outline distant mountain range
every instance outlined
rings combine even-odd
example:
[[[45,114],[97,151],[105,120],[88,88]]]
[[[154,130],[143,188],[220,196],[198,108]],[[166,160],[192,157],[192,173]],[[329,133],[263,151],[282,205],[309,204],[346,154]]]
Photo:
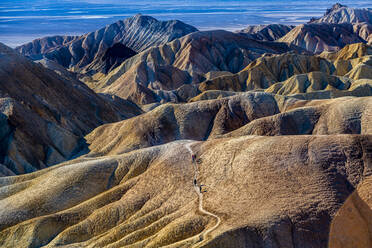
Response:
[[[159,21],[149,16],[139,15],[114,23],[96,31],[78,37],[74,36],[62,36],[46,37],[18,47],[15,49],[20,53],[33,59],[40,59],[44,57],[50,60],[54,60],[63,66],[76,72],[81,72],[91,74],[96,73],[95,66],[90,64],[96,64],[96,59],[100,59],[108,49],[117,43],[121,43],[136,52],[140,52],[152,46],[160,45],[193,32],[197,31],[197,29],[180,21]]]
[[[312,23],[338,23],[336,24],[345,23],[367,23],[372,24],[372,9],[366,9],[368,8],[361,9],[349,8],[346,6],[338,3],[334,5],[333,4],[332,8],[328,9],[323,17],[316,19],[318,18],[314,18],[309,22]]]

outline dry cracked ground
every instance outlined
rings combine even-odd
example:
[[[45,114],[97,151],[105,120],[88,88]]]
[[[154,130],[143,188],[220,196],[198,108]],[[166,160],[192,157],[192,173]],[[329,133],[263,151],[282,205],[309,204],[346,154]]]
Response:
[[[275,25],[249,28],[239,33],[220,31],[196,32],[192,27],[176,22],[160,22],[148,17],[136,16],[122,23],[118,22],[96,33],[115,32],[115,39],[126,42],[114,49],[135,49],[135,54],[105,75],[100,72],[82,76],[89,66],[107,63],[93,59],[101,58],[107,39],[98,40],[100,52],[88,58],[76,58],[67,70],[47,56],[42,63],[35,63],[2,44],[0,48],[0,247],[149,247],[262,248],[320,248],[372,248],[372,47],[364,42],[344,45],[335,51],[325,50],[317,55],[299,46],[275,40],[286,34],[302,32],[303,28]],[[31,53],[41,44],[49,57],[77,46],[94,41],[87,36],[55,38],[53,42],[38,40],[18,50]],[[323,18],[335,21],[340,12],[357,19],[359,11],[336,5]],[[160,28],[164,40],[145,50],[149,32]],[[111,59],[110,67],[121,59]],[[186,36],[178,37],[181,28]],[[58,48],[48,46],[58,42]],[[139,27],[150,30],[138,31]]]

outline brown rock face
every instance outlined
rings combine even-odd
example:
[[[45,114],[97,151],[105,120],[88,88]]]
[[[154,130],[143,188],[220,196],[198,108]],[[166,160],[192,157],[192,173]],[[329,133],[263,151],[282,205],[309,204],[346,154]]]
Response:
[[[2,164],[14,173],[19,174],[30,172],[61,162],[74,156],[79,151],[84,148],[83,136],[96,127],[105,123],[118,121],[141,113],[138,107],[134,106],[125,110],[120,110],[112,103],[103,99],[79,81],[74,80],[70,81],[45,68],[26,59],[0,43],[0,87],[1,151],[0,159]]]
[[[258,58],[238,73],[233,75],[223,76],[202,82],[199,86],[200,91],[213,90],[242,91],[247,91],[257,89],[263,89],[268,88],[274,84],[288,79],[294,75],[306,73],[314,71],[324,71],[330,73],[334,70],[331,62],[325,59],[314,56],[289,53],[276,55],[269,55]]]
[[[329,248],[354,248],[371,247],[372,245],[371,235],[372,229],[372,199],[371,195],[372,181],[372,177],[370,176],[363,180],[357,188],[348,198],[336,214],[331,225],[329,239]]]

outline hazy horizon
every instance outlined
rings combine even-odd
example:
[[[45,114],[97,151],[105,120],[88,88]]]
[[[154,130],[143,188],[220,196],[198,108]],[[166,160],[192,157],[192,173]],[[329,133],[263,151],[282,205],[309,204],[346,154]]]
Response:
[[[318,17],[323,15],[326,9],[331,7],[335,2],[322,0],[302,1],[289,0],[287,1],[273,0],[261,2],[250,0],[239,0],[217,1],[210,0],[200,1],[157,1],[155,5],[148,1],[139,2],[131,0],[123,1],[82,0],[78,1],[68,0],[57,0],[52,2],[44,0],[35,0],[31,1],[21,0],[10,1],[6,0],[0,3],[0,41],[12,47],[25,43],[37,38],[53,35],[80,35],[103,27],[114,22],[140,13],[153,16],[160,20],[166,20],[177,19],[194,26],[200,30],[222,29],[231,30],[238,30],[250,25],[275,23],[290,24],[294,25],[307,22],[312,17]],[[372,8],[371,1],[343,1],[342,4],[358,8]]]

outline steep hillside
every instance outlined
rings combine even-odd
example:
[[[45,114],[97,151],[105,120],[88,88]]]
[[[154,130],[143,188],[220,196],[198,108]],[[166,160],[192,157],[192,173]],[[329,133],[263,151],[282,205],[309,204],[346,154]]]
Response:
[[[125,110],[118,109],[115,105],[96,94],[81,82],[66,79],[38,64],[34,63],[23,57],[4,45],[0,43],[0,98],[1,146],[0,163],[4,165],[14,173],[19,174],[30,172],[55,164],[70,158],[85,147],[82,137],[98,126],[103,124],[117,121],[137,115],[143,112],[133,104]]]
[[[286,80],[294,75],[317,71],[323,71],[331,73],[334,69],[333,64],[329,61],[320,57],[290,53],[275,55],[269,55],[258,58],[238,73],[234,74],[235,75],[223,76],[202,82],[199,86],[200,91],[213,90],[242,91],[247,91],[257,89],[265,89],[278,82]]]
[[[340,208],[332,222],[330,229],[330,233],[329,248],[360,248],[372,246],[371,238],[370,236],[372,224],[372,200],[370,192],[372,185],[372,177],[370,175],[360,183],[355,191],[350,195],[341,208]]]
[[[196,102],[187,104],[167,104],[160,106],[149,112],[140,116],[119,122],[101,126],[86,136],[91,153],[104,154],[120,153],[151,146],[162,144],[180,139],[204,140],[210,138],[232,131],[255,119],[279,113],[278,105],[273,95],[265,93],[246,93],[237,96],[233,96],[229,98],[207,101]]]

